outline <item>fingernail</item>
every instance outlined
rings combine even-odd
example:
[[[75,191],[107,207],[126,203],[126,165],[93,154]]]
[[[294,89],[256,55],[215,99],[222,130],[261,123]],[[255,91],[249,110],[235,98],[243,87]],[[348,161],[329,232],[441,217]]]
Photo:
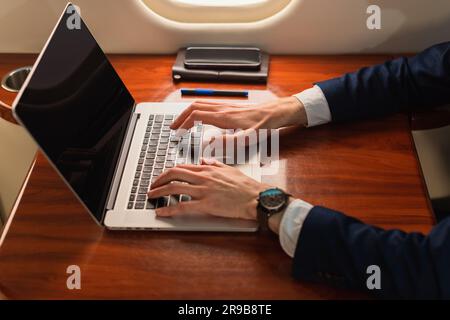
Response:
[[[215,159],[208,158],[204,158],[202,159],[205,164],[211,165],[215,163]]]

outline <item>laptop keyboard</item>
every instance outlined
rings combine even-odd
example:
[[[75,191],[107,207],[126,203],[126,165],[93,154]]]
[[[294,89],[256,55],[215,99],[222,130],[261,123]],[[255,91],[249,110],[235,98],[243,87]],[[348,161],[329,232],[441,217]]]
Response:
[[[177,115],[168,115],[156,114],[148,116],[145,135],[141,145],[140,153],[128,201],[127,209],[132,210],[136,210],[155,209],[160,207],[173,205],[181,201],[189,201],[191,197],[184,195],[173,195],[156,199],[148,199],[147,194],[150,186],[161,173],[180,164],[185,164],[190,163],[195,164],[199,164],[199,159],[202,131],[202,125],[197,125],[180,137],[176,133],[170,127]]]

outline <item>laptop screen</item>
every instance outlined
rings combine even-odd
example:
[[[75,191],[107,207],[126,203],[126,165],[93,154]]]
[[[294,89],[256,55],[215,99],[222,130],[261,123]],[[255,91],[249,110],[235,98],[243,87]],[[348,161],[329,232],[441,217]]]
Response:
[[[82,20],[69,4],[66,9],[53,34],[31,74],[28,82],[15,106],[15,114],[33,137],[86,206],[97,219],[101,220],[128,123],[132,113],[134,100]],[[79,22],[78,28],[75,22]]]

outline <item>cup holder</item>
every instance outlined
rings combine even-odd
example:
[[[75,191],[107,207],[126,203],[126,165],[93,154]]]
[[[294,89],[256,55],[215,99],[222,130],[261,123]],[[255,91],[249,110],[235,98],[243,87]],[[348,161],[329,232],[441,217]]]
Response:
[[[5,76],[3,78],[1,84],[2,88],[8,91],[13,92],[19,92],[21,88],[27,77],[31,71],[32,67],[23,67],[12,71]]]

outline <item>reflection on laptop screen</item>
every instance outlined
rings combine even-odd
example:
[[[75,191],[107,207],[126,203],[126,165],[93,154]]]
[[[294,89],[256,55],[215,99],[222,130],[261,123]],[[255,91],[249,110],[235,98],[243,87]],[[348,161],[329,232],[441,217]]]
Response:
[[[66,21],[74,15],[66,10],[42,54],[28,83],[15,107],[16,114],[89,210],[97,219],[101,220],[109,189],[119,155],[121,146],[132,111],[134,100],[82,20],[79,28],[68,28]]]

